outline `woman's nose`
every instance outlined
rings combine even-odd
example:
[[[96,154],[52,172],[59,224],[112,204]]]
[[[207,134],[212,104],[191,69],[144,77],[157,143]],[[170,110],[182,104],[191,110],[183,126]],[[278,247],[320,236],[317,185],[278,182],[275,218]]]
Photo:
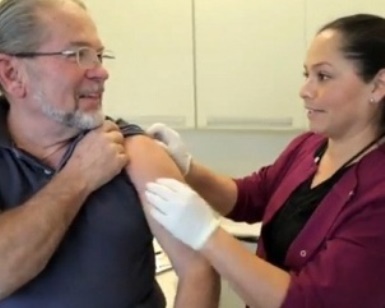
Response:
[[[310,98],[314,95],[314,91],[313,87],[309,78],[307,78],[301,87],[299,93],[299,95],[302,99],[306,99]]]

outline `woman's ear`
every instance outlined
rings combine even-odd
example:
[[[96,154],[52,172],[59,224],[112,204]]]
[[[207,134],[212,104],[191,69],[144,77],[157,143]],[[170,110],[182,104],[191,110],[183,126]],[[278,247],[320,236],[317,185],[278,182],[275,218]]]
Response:
[[[374,79],[374,87],[372,93],[372,99],[376,102],[378,102],[382,100],[385,96],[385,68],[383,69],[381,69],[377,74]]]
[[[4,90],[4,92],[8,93],[13,96],[20,97],[25,96],[25,89],[23,79],[22,77],[23,75],[21,62],[14,57],[10,56],[6,54],[0,53],[0,83]]]

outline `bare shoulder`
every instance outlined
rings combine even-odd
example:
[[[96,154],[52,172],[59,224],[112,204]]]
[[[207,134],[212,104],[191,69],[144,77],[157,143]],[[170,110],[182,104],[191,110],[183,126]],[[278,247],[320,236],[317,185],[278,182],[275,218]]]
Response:
[[[141,181],[150,181],[160,177],[170,177],[183,180],[182,176],[179,170],[164,148],[161,146],[151,138],[145,135],[137,135],[126,138],[125,147],[129,157],[129,163],[126,168],[129,175],[134,179],[140,179]]]

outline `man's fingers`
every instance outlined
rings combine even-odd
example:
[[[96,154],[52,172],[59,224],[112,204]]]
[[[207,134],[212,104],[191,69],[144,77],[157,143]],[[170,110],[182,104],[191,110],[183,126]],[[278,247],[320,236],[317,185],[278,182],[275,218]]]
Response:
[[[102,131],[108,132],[115,131],[120,131],[120,130],[119,126],[115,123],[109,120],[105,120],[102,127],[101,126]]]
[[[119,144],[123,144],[125,139],[125,138],[121,132],[119,131],[113,131],[115,130],[108,132],[108,136],[110,139],[112,141]]]

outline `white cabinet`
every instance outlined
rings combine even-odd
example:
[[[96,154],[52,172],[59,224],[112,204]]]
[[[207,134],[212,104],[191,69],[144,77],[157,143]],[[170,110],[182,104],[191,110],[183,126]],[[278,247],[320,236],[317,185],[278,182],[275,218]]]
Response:
[[[86,3],[92,16],[95,20],[104,44],[115,52],[116,59],[110,67],[110,79],[107,84],[104,102],[104,109],[110,115],[123,117],[133,122],[145,125],[158,121],[167,123],[174,127],[194,127],[195,125],[192,32],[192,11],[191,0],[131,0],[127,1],[117,0],[88,0]]]
[[[296,130],[306,128],[307,122],[302,102],[298,94],[303,81],[302,74],[306,49],[316,31],[326,22],[346,14],[368,12],[385,15],[385,0],[328,0],[323,1],[315,0],[209,0],[85,0],[95,20],[106,47],[115,51],[117,59],[110,68],[111,76],[107,86],[104,108],[108,114],[122,117],[145,126],[151,123],[161,121],[177,128],[188,128]]]
[[[195,0],[196,77],[198,126],[203,128],[264,129],[290,130],[305,127],[305,116],[302,102],[298,95],[302,81],[303,61],[305,49],[304,29],[305,11],[305,0],[277,0],[273,1],[255,0]]]

